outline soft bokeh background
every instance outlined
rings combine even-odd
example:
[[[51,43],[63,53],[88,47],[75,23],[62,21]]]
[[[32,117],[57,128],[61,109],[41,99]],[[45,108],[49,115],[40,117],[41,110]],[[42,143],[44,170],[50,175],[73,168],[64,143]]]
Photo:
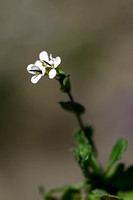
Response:
[[[1,0],[0,5],[0,69],[0,178],[0,199],[5,200],[41,200],[38,190],[38,185],[44,185],[46,189],[65,184],[77,183],[82,180],[81,174],[79,169],[73,158],[73,154],[67,150],[75,144],[73,131],[77,127],[77,123],[73,115],[65,112],[60,108],[57,102],[61,100],[67,100],[68,98],[65,94],[61,94],[58,89],[60,87],[56,81],[43,78],[34,86],[30,81],[31,75],[26,72],[26,66],[31,63],[35,62],[40,52],[45,50],[49,53],[52,53],[54,57],[60,56],[62,60],[61,66],[67,74],[71,74],[72,90],[76,100],[86,106],[86,113],[83,117],[84,121],[93,125],[95,132],[94,138],[99,152],[99,160],[105,167],[112,147],[118,137],[122,137],[128,139],[128,149],[123,157],[123,161],[128,165],[133,163],[132,152],[133,154],[133,1],[129,0],[114,0],[110,1],[104,0],[100,1],[90,0],[69,0],[65,1],[57,0],[11,0]]]

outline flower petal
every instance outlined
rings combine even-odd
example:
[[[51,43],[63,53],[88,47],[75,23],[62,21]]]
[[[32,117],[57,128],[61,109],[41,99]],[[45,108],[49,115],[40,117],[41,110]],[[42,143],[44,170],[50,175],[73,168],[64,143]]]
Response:
[[[48,53],[45,51],[44,51],[40,53],[39,56],[40,60],[43,61],[49,62],[49,60]]]
[[[35,84],[39,81],[42,76],[42,74],[38,74],[36,75],[31,78],[31,82]]]
[[[41,62],[39,61],[41,60],[37,60],[35,63],[35,65],[39,67],[41,70],[43,67],[43,66]]]
[[[56,71],[57,70],[53,69],[49,71],[49,78],[52,79],[56,76]]]
[[[61,62],[61,58],[60,57],[56,57],[54,60],[54,67],[56,68]]]
[[[42,72],[43,76],[45,73],[45,68],[40,61],[41,60],[37,60],[35,63],[36,67],[37,65],[38,67]]]
[[[42,75],[44,75],[46,70],[46,68],[44,66],[42,69]]]
[[[50,54],[50,60],[53,60],[52,54]]]
[[[33,71],[35,70],[39,70],[39,69],[36,65],[32,64],[29,64],[27,67],[27,71],[32,74],[36,74],[37,73]]]
[[[53,65],[54,63],[53,59],[52,61],[51,59],[49,62],[50,65]]]

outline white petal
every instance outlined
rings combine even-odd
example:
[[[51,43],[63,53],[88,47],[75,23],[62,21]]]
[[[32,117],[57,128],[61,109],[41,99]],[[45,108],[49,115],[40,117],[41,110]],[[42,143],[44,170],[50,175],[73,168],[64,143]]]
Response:
[[[37,74],[33,71],[31,70],[39,70],[39,69],[36,65],[32,64],[29,64],[27,67],[27,71],[32,74]]]
[[[39,61],[41,60],[37,60],[35,63],[35,65],[39,67],[41,70],[43,67],[43,66],[41,62]]]
[[[51,53],[50,56],[51,61],[53,58]]]
[[[37,60],[35,63],[36,67],[37,65],[38,67],[42,72],[43,76],[45,73],[45,68],[40,61],[41,60]]]
[[[54,60],[54,67],[56,68],[61,62],[61,58],[60,57],[56,57]]]
[[[45,51],[44,51],[40,53],[39,56],[40,60],[43,61],[49,62],[49,60],[48,53]]]
[[[31,82],[35,84],[39,81],[42,76],[42,74],[38,74],[40,75],[36,75],[31,78]]]
[[[50,65],[53,65],[54,63],[53,59],[52,61],[51,59],[49,62]]]
[[[42,69],[42,75],[46,74],[45,73],[46,68],[44,66]]]
[[[49,71],[49,78],[52,79],[56,76],[56,71],[57,70],[53,69]]]

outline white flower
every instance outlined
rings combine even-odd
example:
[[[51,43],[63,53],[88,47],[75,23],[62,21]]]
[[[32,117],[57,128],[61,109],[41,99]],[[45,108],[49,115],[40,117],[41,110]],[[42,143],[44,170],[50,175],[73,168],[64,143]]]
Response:
[[[27,71],[30,73],[35,75],[31,78],[31,82],[35,84],[36,83],[39,81],[42,76],[44,76],[44,74],[48,75],[50,79],[52,79],[56,76],[56,72],[57,74],[55,67],[56,69],[61,62],[61,58],[60,57],[52,58],[52,54],[50,54],[50,59],[47,52],[45,51],[44,51],[39,54],[39,59],[41,60],[38,60],[34,63],[36,64],[29,64],[27,67]]]
[[[55,67],[56,69],[61,62],[61,58],[59,57],[53,58],[51,53],[50,55],[50,60],[46,51],[44,51],[40,53],[39,56],[40,60],[45,63],[45,66],[52,68],[49,70],[49,74],[48,74],[50,79],[52,79],[56,76],[56,72],[57,74]]]
[[[27,71],[32,74],[33,74],[35,75],[31,78],[31,82],[35,84],[36,83],[39,81],[42,76],[44,76],[45,72],[45,68],[39,60],[38,60],[34,63],[36,64],[29,64],[27,67]]]

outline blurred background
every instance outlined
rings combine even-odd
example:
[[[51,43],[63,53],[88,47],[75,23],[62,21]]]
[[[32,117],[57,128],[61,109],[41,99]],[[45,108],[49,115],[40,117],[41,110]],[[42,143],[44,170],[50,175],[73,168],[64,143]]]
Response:
[[[53,187],[80,182],[82,178],[80,170],[74,159],[73,153],[69,152],[69,148],[75,146],[74,135],[74,131],[78,125],[74,116],[66,112],[59,107],[58,102],[64,100],[68,100],[67,94],[62,94],[59,90],[59,84],[54,80],[50,80],[44,77],[35,85],[30,82],[31,76],[26,70],[27,65],[35,62],[38,58],[39,53],[44,50],[53,54],[53,57],[60,56],[62,60],[61,67],[66,73],[71,75],[72,91],[75,99],[86,107],[86,112],[83,116],[84,122],[92,125],[95,133],[94,137],[99,154],[99,160],[105,168],[111,149],[117,138],[122,137],[128,140],[128,149],[123,157],[123,161],[128,165],[133,163],[133,159],[132,155],[133,151],[133,1],[129,0],[96,1],[94,0],[69,0],[65,1],[57,0],[25,0],[21,1],[13,0],[1,0],[0,5],[0,23],[1,27],[0,36],[0,122],[0,199],[5,200],[40,200],[43,198],[39,195],[38,188],[42,184],[47,190]]]

